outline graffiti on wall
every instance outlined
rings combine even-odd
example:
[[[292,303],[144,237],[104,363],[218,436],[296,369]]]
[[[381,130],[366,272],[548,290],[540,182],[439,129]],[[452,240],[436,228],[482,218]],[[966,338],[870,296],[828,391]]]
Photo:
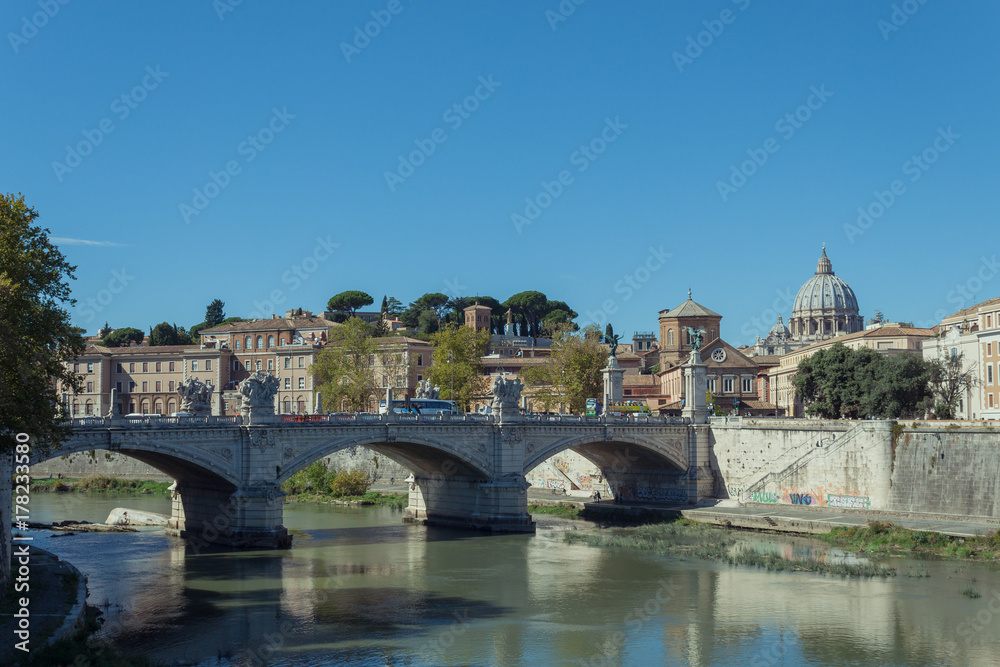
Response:
[[[549,478],[545,480],[545,488],[550,489],[565,489],[565,484],[564,480],[558,479]]]
[[[618,491],[619,496],[625,500],[633,500],[655,502],[687,502],[687,493],[685,489],[667,488],[662,488],[643,486],[621,486]]]
[[[593,488],[593,480],[591,475],[577,475],[577,484],[580,489],[589,490]]]
[[[779,498],[777,494],[766,492],[751,492],[749,495],[749,502],[753,502],[774,504],[779,502]]]
[[[747,488],[747,484],[743,483],[726,483],[726,490],[729,498],[740,498],[743,493]]]
[[[565,474],[570,475],[570,463],[561,457],[557,456],[552,459],[552,464],[559,470]]]
[[[826,504],[831,507],[835,507],[859,509],[869,509],[871,504],[869,497],[834,494],[828,494],[826,497]]]

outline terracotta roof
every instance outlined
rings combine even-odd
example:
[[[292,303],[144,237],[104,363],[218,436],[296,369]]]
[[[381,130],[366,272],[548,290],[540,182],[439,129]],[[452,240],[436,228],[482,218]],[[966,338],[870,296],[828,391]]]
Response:
[[[91,345],[86,347],[85,354],[108,354],[118,356],[135,356],[165,354],[172,354],[189,353],[202,351],[210,353],[216,353],[219,351],[210,347],[203,350],[197,345],[155,346],[139,346],[112,348]]]
[[[645,375],[625,374],[623,377],[623,386],[656,386],[658,383],[655,376],[651,375]]]
[[[1000,297],[994,297],[992,298],[956,312],[943,318],[945,320],[958,317],[963,317],[969,315],[974,315],[981,307],[994,305],[996,304],[1000,304]]]
[[[213,334],[222,334],[240,332],[250,332],[286,329],[297,329],[322,327],[333,328],[341,325],[317,316],[308,317],[261,319],[224,324],[201,330],[198,335]]]
[[[661,316],[670,318],[689,317],[722,317],[722,316],[693,301],[689,293],[688,299],[679,306],[666,312],[661,311]]]
[[[746,406],[751,409],[772,410],[777,410],[777,405],[775,404],[764,401],[758,400],[740,399],[740,407]]]
[[[756,363],[761,366],[774,365],[778,365],[780,362],[780,357],[776,355],[759,355],[757,356],[747,357]]]

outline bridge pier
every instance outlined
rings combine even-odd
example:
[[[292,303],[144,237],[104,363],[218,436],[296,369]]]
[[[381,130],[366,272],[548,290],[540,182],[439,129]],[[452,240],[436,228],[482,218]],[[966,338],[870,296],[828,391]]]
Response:
[[[291,538],[282,524],[282,500],[285,494],[277,484],[245,484],[237,487],[195,482],[177,482],[171,487],[172,513],[166,532],[189,540],[193,546],[206,545],[246,548],[285,548],[291,545]]]
[[[535,526],[527,509],[526,489],[529,485],[523,477],[518,475],[509,475],[489,480],[464,476],[420,475],[415,474],[406,480],[410,483],[409,502],[404,514],[404,521],[461,528],[468,528],[493,532],[534,532]]]

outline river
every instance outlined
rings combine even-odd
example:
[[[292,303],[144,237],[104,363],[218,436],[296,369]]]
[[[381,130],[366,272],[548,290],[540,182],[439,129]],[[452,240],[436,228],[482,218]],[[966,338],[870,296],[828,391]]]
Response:
[[[195,552],[159,531],[38,537],[38,545],[71,561],[89,577],[90,602],[103,606],[108,620],[100,634],[119,645],[143,651],[162,663],[200,665],[342,665],[346,666],[519,665],[996,665],[1000,654],[1000,577],[993,567],[957,561],[893,559],[899,577],[862,579],[762,570],[562,542],[565,530],[589,528],[587,523],[539,517],[536,535],[491,535],[402,524],[400,510],[303,504],[285,506],[285,524],[295,537],[290,551]],[[168,499],[37,493],[32,496],[32,520],[104,520],[112,508],[119,506],[169,514]],[[803,538],[746,534],[743,538],[788,556],[838,557],[819,542]],[[969,586],[983,595],[977,600],[962,594]]]

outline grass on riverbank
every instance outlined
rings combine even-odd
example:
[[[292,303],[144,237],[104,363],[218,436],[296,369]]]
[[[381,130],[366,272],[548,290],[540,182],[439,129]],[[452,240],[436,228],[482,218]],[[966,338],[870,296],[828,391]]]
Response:
[[[996,530],[982,536],[970,537],[955,537],[939,533],[905,529],[887,521],[870,521],[864,527],[836,527],[829,533],[816,536],[821,540],[834,545],[868,553],[885,554],[922,553],[947,558],[987,561],[1000,559],[1000,535]]]
[[[690,557],[761,568],[771,571],[807,571],[833,575],[867,577],[896,575],[896,570],[877,563],[834,563],[808,559],[787,559],[778,554],[764,551],[752,547],[740,548],[737,544],[737,540],[726,531],[679,519],[671,522],[646,525],[632,528],[620,528],[609,531],[572,531],[567,533],[565,539],[569,542],[581,542],[592,546],[648,550],[658,553],[683,558]]]
[[[86,665],[90,667],[147,667],[153,664],[149,657],[139,653],[123,651],[111,646],[91,639],[91,635],[101,627],[99,610],[95,607],[88,605],[86,611],[86,620],[82,629],[75,636],[56,642],[51,646],[33,652],[28,662],[22,663],[28,667],[47,667],[51,665]]]
[[[117,478],[105,475],[95,475],[82,478],[51,478],[32,479],[30,488],[31,492],[68,492],[140,494],[167,495],[171,481],[161,481]]]
[[[346,496],[335,496],[330,493],[320,493],[308,491],[300,493],[286,495],[285,503],[319,502],[372,506],[386,506],[396,509],[402,509],[406,507],[408,500],[408,494],[386,493],[369,491],[362,495]]]
[[[529,503],[527,509],[530,514],[544,514],[569,519],[577,519],[582,509],[574,504],[561,502],[556,504],[545,504]]]

